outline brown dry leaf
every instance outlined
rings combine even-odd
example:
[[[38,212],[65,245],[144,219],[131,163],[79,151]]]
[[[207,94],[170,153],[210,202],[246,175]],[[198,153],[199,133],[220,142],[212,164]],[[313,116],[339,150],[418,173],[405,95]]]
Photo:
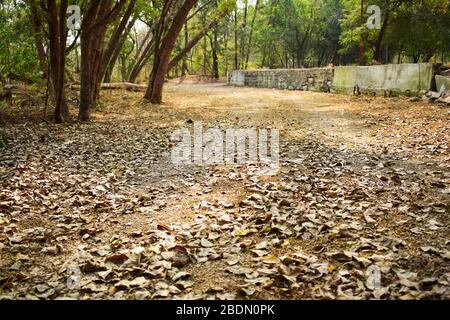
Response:
[[[258,230],[256,229],[242,229],[235,232],[234,235],[239,237],[243,237],[256,233],[258,233]]]
[[[278,257],[274,256],[266,256],[261,259],[262,262],[266,264],[272,264],[270,265],[278,264],[280,263],[280,259]]]
[[[205,248],[210,248],[215,246],[214,243],[213,243],[207,239],[203,238],[201,240],[201,246]]]
[[[191,83],[181,86],[166,86],[167,108],[149,108],[132,92],[112,91],[102,97],[103,107],[93,111],[95,119],[90,125],[65,126],[46,124],[7,125],[4,129],[12,140],[1,152],[0,174],[12,172],[1,181],[0,200],[1,299],[179,299],[235,299],[239,298],[300,299],[449,299],[447,202],[448,190],[449,130],[447,113],[432,105],[411,104],[401,98],[387,99],[353,97],[347,101],[340,96],[307,92],[240,89],[219,85],[197,87]],[[201,119],[206,126],[225,128],[237,127],[280,128],[281,166],[276,173],[269,175],[262,164],[220,166],[199,165],[177,167],[170,162],[171,134],[187,121]],[[81,279],[75,289],[67,288],[68,276]],[[381,283],[376,273],[365,273],[374,263],[380,268]],[[223,101],[230,101],[234,108],[223,108]],[[248,119],[242,116],[243,109],[249,114]],[[209,290],[220,283],[221,289]],[[203,102],[209,108],[198,108]]]
[[[128,260],[128,256],[124,253],[119,253],[115,254],[112,254],[108,256],[105,258],[105,262],[111,262],[117,265],[123,264],[124,262]]]
[[[173,276],[172,277],[172,281],[176,282],[181,279],[185,279],[190,277],[191,275],[190,273],[183,271],[177,273]]]

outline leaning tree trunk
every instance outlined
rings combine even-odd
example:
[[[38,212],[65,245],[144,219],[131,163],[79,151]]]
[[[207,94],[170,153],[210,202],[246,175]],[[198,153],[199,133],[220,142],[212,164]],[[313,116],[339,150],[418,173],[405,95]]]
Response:
[[[147,45],[144,51],[137,62],[134,65],[132,69],[128,78],[128,82],[135,83],[138,76],[140,72],[141,72],[147,61],[151,56],[154,52],[154,45],[155,45],[154,41],[150,41]]]
[[[111,81],[113,71],[118,59],[121,52],[121,50],[128,36],[130,31],[136,20],[137,19],[133,19],[129,24],[126,31],[125,31],[120,40],[120,42],[117,46],[111,58],[108,68],[106,75],[105,73],[104,82],[106,83],[110,83]]]
[[[42,37],[43,31],[42,22],[39,16],[38,10],[38,6],[34,0],[29,0],[29,5],[30,5],[32,21],[34,40],[39,60],[41,71],[46,78],[48,71],[47,64],[47,55]]]
[[[239,69],[239,65],[238,48],[238,24],[237,17],[238,19],[237,12],[238,8],[235,8],[234,17],[234,68],[235,70]]]
[[[107,71],[113,56],[116,51],[120,49],[123,45],[124,41],[123,37],[124,33],[128,34],[129,29],[131,29],[136,19],[133,18],[130,24],[128,24],[133,12],[137,0],[130,0],[129,4],[119,24],[113,33],[110,39],[107,47],[100,56],[100,61],[98,73],[96,76],[95,90],[94,95],[94,101],[98,100],[100,89],[101,83]],[[106,24],[105,26],[105,33],[106,31]]]
[[[161,49],[155,51],[155,62],[153,67],[152,74],[147,91],[144,97],[150,100],[151,103],[160,104],[162,100],[162,93],[165,77],[167,72],[171,53],[173,49],[178,36],[186,20],[188,14],[192,7],[196,4],[197,0],[185,0],[175,16],[171,26],[166,35],[163,39],[160,46],[157,46]]]
[[[244,69],[247,69],[249,61],[251,50],[254,25],[258,11],[259,4],[259,0],[256,0],[256,2],[254,12],[251,23],[250,31],[247,49],[247,53],[246,53]]]
[[[241,40],[240,53],[239,53],[242,58],[242,59],[241,63],[239,67],[243,69],[244,68],[245,58],[245,46],[247,35],[247,26],[248,6],[248,0],[244,0],[244,6],[243,19],[241,27]]]
[[[120,12],[125,0],[121,0],[115,4],[114,8],[112,8],[113,0],[92,0],[89,5],[84,15],[81,27],[81,40],[80,44],[81,50],[80,105],[78,119],[81,121],[90,121],[90,111],[95,105],[98,97],[97,84],[100,78],[101,65],[103,54],[104,42],[107,26]]]
[[[152,54],[152,45],[154,41],[151,38],[155,29],[153,27],[148,30],[141,43],[138,47],[134,56],[131,60],[127,67],[128,71],[128,81],[134,83],[143,66],[147,60]]]
[[[217,25],[221,20],[221,19],[227,15],[227,12],[224,12],[220,14],[197,34],[190,40],[187,42],[185,42],[185,46],[181,50],[169,63],[169,70],[179,63],[180,60],[184,58],[189,51],[204,37],[211,29],[216,27]]]
[[[386,10],[384,18],[383,24],[380,31],[379,32],[375,45],[375,52],[374,57],[376,62],[382,63],[382,45],[383,41],[389,22],[390,15],[390,11]]]

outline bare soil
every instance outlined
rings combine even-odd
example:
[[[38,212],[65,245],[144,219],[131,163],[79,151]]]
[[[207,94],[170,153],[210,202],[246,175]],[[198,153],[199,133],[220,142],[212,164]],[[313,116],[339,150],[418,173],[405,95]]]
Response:
[[[7,299],[401,299],[449,299],[450,116],[448,108],[397,98],[357,97],[320,93],[229,87],[223,84],[196,84],[189,80],[183,84],[172,82],[166,86],[163,105],[149,105],[138,92],[104,91],[101,105],[94,113],[92,123],[61,125],[18,121],[4,126],[8,146],[0,151],[0,297]],[[192,123],[201,120],[205,128],[272,128],[280,130],[281,164],[276,175],[260,175],[256,165],[200,165],[178,166],[170,163],[171,133],[178,128],[192,129]]]

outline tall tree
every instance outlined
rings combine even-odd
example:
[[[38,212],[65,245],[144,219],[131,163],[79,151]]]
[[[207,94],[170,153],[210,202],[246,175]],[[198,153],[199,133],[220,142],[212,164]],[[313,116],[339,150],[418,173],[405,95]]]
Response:
[[[250,57],[250,54],[252,45],[252,41],[255,23],[256,18],[258,11],[260,0],[256,0],[253,16],[250,27],[250,31],[248,40],[246,56],[245,55],[245,60],[244,69],[247,69]]]
[[[67,104],[66,105],[64,89],[65,78],[67,31],[67,22],[66,20],[68,4],[68,0],[61,0],[58,4],[55,0],[40,1],[41,7],[46,14],[45,16],[48,26],[49,44],[50,70],[52,79],[51,84],[53,87],[53,95],[55,107],[54,112],[54,118],[57,123],[61,123],[66,121],[70,121],[70,117]]]
[[[238,9],[236,6],[234,13],[234,68],[235,70],[239,69],[239,58],[238,54],[239,50],[238,43],[239,45],[238,38]]]
[[[108,24],[114,20],[120,12],[126,0],[120,0],[114,4],[112,0],[91,0],[85,12],[81,26],[81,40],[80,44],[81,50],[81,72],[80,105],[78,118],[81,122],[90,120],[90,111],[94,106],[98,97],[97,85],[101,79],[101,72],[103,55],[104,43]]]
[[[127,36],[129,31],[138,17],[136,15],[129,24],[130,17],[131,18],[136,4],[136,0],[130,0],[127,7],[117,26],[113,31],[106,48],[103,52],[101,58],[100,64],[99,73],[96,77],[97,82],[96,85],[96,91],[93,98],[98,98],[100,89],[101,83],[104,78],[110,64],[114,55],[119,53],[122,47]]]
[[[155,44],[155,52],[152,72],[150,78],[148,87],[144,97],[153,103],[160,104],[162,100],[162,93],[165,77],[167,72],[171,54],[178,36],[185,22],[190,11],[199,0],[184,0],[176,11],[168,29],[164,36],[162,34],[165,27],[165,20],[163,16],[159,23],[159,34],[157,37],[157,41]],[[166,0],[164,6],[168,6],[167,10],[170,9],[172,1]]]
[[[168,70],[174,67],[194,46],[198,44],[198,43],[211,29],[215,28],[220,21],[229,13],[229,6],[221,9],[216,9],[219,11],[215,17],[213,17],[209,24],[208,24],[190,40],[187,42],[185,42],[185,46],[180,50],[176,56],[171,59],[169,65]],[[215,29],[215,33],[217,32]],[[216,37],[217,39],[217,34]]]

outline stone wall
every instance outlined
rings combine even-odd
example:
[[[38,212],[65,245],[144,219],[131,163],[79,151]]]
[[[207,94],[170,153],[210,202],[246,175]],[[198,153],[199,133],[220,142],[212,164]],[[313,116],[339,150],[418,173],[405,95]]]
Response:
[[[237,70],[233,71],[228,74],[228,85],[297,90],[305,90],[330,92],[352,93],[355,87],[359,87],[360,92],[365,93],[397,95],[420,95],[427,91],[436,90],[435,73],[435,66],[431,63],[424,63],[420,64],[399,64],[368,66],[349,66],[329,68],[291,69],[257,70],[251,71]]]
[[[262,70],[249,71],[245,70],[237,70],[233,71],[228,74],[228,83],[229,85],[265,88],[271,88],[295,90],[326,91],[324,92],[330,91],[333,75],[333,68],[312,68],[310,69],[284,69]]]

